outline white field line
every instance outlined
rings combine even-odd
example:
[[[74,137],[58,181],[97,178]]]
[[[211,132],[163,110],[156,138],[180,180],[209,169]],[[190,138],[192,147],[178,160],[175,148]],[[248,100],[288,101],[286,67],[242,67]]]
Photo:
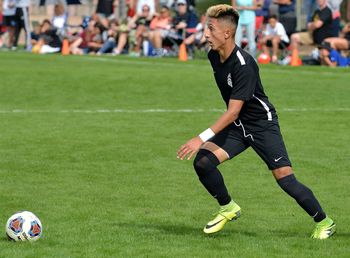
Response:
[[[151,67],[157,65],[162,66],[179,67],[183,67],[186,69],[190,67],[195,67],[196,69],[201,68],[206,69],[210,69],[210,65],[205,62],[201,63],[183,62],[161,62],[156,59],[148,60],[150,61],[145,60],[131,59],[121,59],[117,57],[113,58],[100,57],[82,56],[80,57],[85,59],[83,60],[103,62],[120,63],[129,64],[142,65],[146,65]],[[348,78],[349,74],[347,73],[341,73],[332,71],[328,71],[324,70],[323,71],[303,70],[298,69],[297,71],[294,69],[278,69],[267,67],[265,66],[262,70],[262,74],[267,73],[291,74],[298,74],[324,76],[338,77],[347,76]]]
[[[91,114],[106,113],[209,113],[221,113],[225,111],[222,109],[218,109],[212,108],[214,109],[98,109],[94,110],[76,109],[51,110],[30,110],[22,109],[4,110],[0,110],[0,114],[9,114],[42,113],[54,113],[58,114],[75,113]],[[348,108],[284,108],[278,109],[278,112],[338,112],[350,112],[350,107]]]

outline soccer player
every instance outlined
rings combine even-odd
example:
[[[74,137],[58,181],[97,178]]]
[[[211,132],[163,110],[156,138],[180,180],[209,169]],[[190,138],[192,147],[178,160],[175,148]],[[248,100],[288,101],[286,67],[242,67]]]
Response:
[[[258,67],[255,61],[250,55],[235,44],[235,34],[239,17],[237,11],[230,6],[221,4],[210,7],[207,11],[207,26],[205,32],[205,36],[211,48],[208,54],[213,70],[215,79],[224,101],[227,105],[227,109],[212,126],[180,147],[177,153],[179,159],[189,159],[196,153],[194,167],[200,181],[211,195],[218,200],[220,208],[215,218],[207,223],[204,229],[205,233],[210,234],[220,231],[228,221],[236,220],[240,215],[242,209],[233,201],[228,192],[221,174],[217,167],[221,163],[235,157],[249,147],[252,147],[268,166],[280,187],[296,201],[316,222],[316,227],[310,237],[318,239],[326,239],[335,233],[336,226],[332,219],[327,217],[311,190],[297,180],[293,173],[286,149],[281,135],[275,108],[269,101],[265,93],[260,79]]]

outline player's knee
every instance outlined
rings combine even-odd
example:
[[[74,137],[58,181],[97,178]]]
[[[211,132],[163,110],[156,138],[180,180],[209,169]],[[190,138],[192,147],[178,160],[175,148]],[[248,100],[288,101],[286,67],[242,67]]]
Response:
[[[194,160],[193,165],[196,172],[199,177],[200,177],[211,171],[217,167],[219,163],[218,159],[216,158],[214,154],[209,151],[205,150],[200,150],[197,154]]]

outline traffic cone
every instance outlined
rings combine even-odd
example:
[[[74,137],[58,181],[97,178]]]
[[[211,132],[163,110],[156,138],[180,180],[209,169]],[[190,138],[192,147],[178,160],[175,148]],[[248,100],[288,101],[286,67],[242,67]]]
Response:
[[[70,53],[69,44],[68,39],[64,39],[62,45],[61,54],[64,55],[69,55]]]
[[[188,59],[187,53],[186,46],[183,42],[180,46],[179,50],[179,54],[178,57],[180,61],[187,61]]]
[[[299,57],[298,49],[296,47],[294,50],[293,48],[291,59],[290,65],[293,66],[300,66],[302,65],[302,61]]]

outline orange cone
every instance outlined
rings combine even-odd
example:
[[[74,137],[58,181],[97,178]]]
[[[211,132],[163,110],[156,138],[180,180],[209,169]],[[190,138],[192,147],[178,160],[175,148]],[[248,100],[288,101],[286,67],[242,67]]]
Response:
[[[188,59],[187,53],[186,46],[183,42],[180,46],[179,50],[179,54],[178,57],[180,61],[187,61]]]
[[[290,65],[293,66],[300,66],[302,65],[302,61],[299,57],[298,49],[296,47],[294,50],[293,48],[291,59]]]
[[[62,45],[61,54],[64,55],[69,55],[70,53],[69,44],[68,39],[64,39]]]

